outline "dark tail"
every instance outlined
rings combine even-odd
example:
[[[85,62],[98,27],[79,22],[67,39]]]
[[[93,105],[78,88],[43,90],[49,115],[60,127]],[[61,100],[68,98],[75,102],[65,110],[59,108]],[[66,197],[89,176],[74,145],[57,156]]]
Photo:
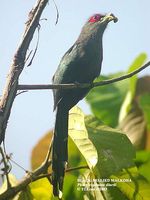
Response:
[[[61,199],[63,187],[63,183],[65,172],[66,165],[68,160],[68,110],[64,109],[61,105],[58,105],[57,109],[55,125],[54,134],[53,146],[52,161],[52,166],[53,174],[52,178],[53,190],[53,194]]]

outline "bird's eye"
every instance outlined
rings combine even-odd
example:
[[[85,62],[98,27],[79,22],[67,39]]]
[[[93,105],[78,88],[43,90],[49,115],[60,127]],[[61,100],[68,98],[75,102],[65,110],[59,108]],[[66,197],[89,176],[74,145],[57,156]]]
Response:
[[[93,15],[91,18],[90,16],[89,22],[96,22],[100,21],[103,16],[99,14],[97,14]]]

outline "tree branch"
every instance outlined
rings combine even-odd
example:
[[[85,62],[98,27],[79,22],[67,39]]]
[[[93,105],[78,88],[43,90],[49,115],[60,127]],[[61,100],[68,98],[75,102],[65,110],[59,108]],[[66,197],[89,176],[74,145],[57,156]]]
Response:
[[[28,173],[28,174],[22,181],[18,183],[18,185],[12,187],[8,190],[7,190],[1,194],[0,195],[0,200],[4,200],[12,198],[19,192],[25,188],[30,184],[30,183],[43,178],[48,178],[52,175],[51,173],[47,173],[47,170],[50,165],[51,165],[51,161],[49,161],[46,166],[45,163],[42,165],[37,169],[33,172],[32,173]],[[80,167],[75,167],[66,169],[66,172],[68,172],[76,170],[85,169],[89,169],[89,167],[87,166],[78,166]]]
[[[45,7],[48,2],[48,0],[37,0],[35,7],[31,10],[29,14],[27,24],[26,22],[25,30],[20,43],[16,51],[11,65],[9,71],[6,82],[0,102],[0,144],[4,141],[7,124],[9,118],[12,105],[16,96],[18,85],[18,80],[21,73],[23,69],[25,64],[26,54],[35,31],[39,24],[39,21],[42,13]]]
[[[146,63],[146,64],[132,72],[122,76],[116,78],[105,80],[99,82],[95,82],[91,84],[87,83],[81,83],[83,84],[78,83],[64,84],[49,84],[33,85],[18,85],[18,90],[40,90],[44,89],[42,90],[49,89],[68,89],[85,88],[92,88],[100,86],[102,86],[113,83],[123,80],[124,80],[131,77],[140,72],[149,66],[150,66],[150,61]]]
[[[24,179],[17,184],[17,185],[10,188],[1,194],[0,195],[0,200],[4,200],[12,198],[19,192],[22,190],[28,185],[32,182],[42,178],[47,177],[47,170],[50,165],[51,165],[51,161],[50,161],[48,162],[46,163],[48,164],[43,164],[37,169],[33,172],[32,173],[28,173],[26,177],[24,177]]]

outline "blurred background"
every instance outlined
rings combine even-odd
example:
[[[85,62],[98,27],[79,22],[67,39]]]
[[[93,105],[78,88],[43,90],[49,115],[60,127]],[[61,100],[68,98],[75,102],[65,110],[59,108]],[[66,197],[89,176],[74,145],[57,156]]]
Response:
[[[141,1],[131,0],[122,1],[116,0],[112,1],[98,0],[77,0],[63,1],[57,0],[56,3],[59,10],[59,20],[57,25],[55,25],[56,17],[56,10],[53,1],[50,1],[43,13],[41,22],[40,37],[38,50],[31,66],[25,68],[20,77],[20,84],[49,84],[62,56],[75,41],[78,36],[83,25],[90,16],[95,13],[101,13],[103,14],[111,12],[115,14],[119,20],[117,24],[110,23],[104,35],[103,41],[104,55],[102,70],[102,74],[104,75],[121,71],[125,72],[136,56],[142,52],[145,52],[150,58],[150,46],[148,40],[150,33],[150,27],[148,24],[150,17],[149,6],[150,8],[150,2],[145,0]],[[5,141],[7,153],[13,153],[13,159],[27,170],[30,170],[30,161],[31,151],[33,147],[44,134],[54,126],[55,113],[53,111],[53,100],[52,91],[30,91],[22,94],[16,97],[8,124]],[[1,26],[0,37],[0,95],[3,89],[8,72],[13,56],[21,38],[27,18],[29,12],[35,3],[35,0],[25,1],[14,0],[12,1],[5,1],[1,2],[0,22]],[[24,173],[24,171],[13,165],[13,172],[19,179]],[[85,113],[90,113],[90,109],[83,99],[79,104]],[[36,31],[31,45],[29,51],[34,50],[37,42],[37,33]],[[150,74],[148,68],[138,75],[140,76]]]

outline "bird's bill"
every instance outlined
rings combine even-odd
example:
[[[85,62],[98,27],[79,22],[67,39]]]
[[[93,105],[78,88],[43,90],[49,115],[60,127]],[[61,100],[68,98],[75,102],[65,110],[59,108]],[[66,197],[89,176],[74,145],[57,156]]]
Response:
[[[106,15],[103,19],[103,21],[109,23],[107,22],[114,21],[115,24],[118,20],[117,16],[116,18],[114,14],[110,13]]]

